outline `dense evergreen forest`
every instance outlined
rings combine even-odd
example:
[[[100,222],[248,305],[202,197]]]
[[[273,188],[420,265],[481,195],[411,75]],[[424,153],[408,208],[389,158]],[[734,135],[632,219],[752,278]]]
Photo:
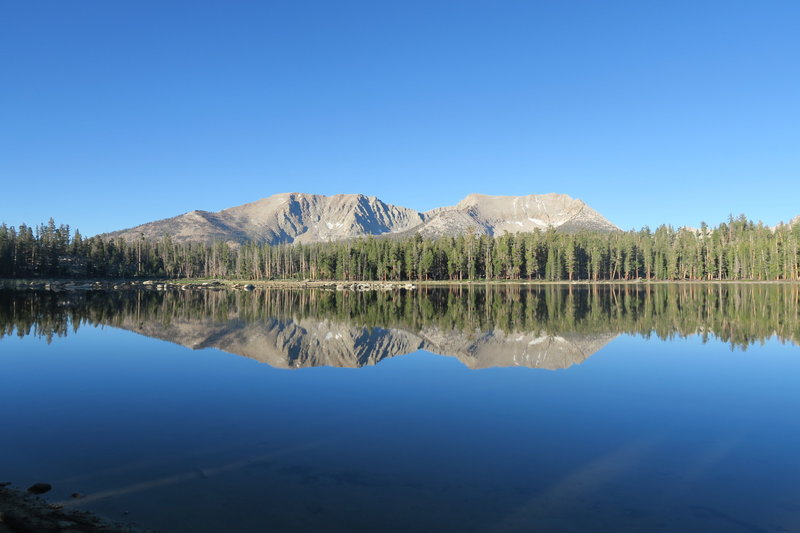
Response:
[[[697,334],[716,338],[740,349],[775,336],[784,341],[800,341],[800,286],[793,284],[731,284],[677,283],[664,285],[622,284],[583,286],[544,285],[534,286],[506,285],[489,286],[477,285],[424,288],[413,291],[362,292],[311,290],[264,289],[253,292],[231,291],[80,291],[67,294],[47,291],[0,291],[0,338],[9,335],[64,336],[84,325],[108,325],[138,330],[145,324],[157,324],[159,329],[182,324],[228,325],[237,331],[244,324],[308,319],[341,323],[360,328],[389,328],[417,332],[435,327],[442,331],[459,331],[472,338],[497,329],[511,333],[538,333],[546,335],[624,333],[665,338]]]
[[[178,243],[167,237],[157,241],[124,241],[99,237],[84,238],[66,225],[56,225],[54,221],[34,227],[0,225],[0,278],[72,277],[77,278],[124,278],[147,277],[186,278],[357,280],[593,280],[800,280],[800,222],[770,227],[750,221],[743,215],[711,228],[704,224],[697,230],[667,226],[637,231],[561,233],[551,230],[494,237],[470,235],[426,240],[418,236],[402,239],[368,237],[350,241],[310,244],[289,244],[273,246],[251,243],[245,245]]]

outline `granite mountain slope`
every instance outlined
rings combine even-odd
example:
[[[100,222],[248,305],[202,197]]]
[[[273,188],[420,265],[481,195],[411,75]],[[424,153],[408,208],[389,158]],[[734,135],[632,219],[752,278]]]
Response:
[[[582,201],[563,194],[550,193],[541,195],[513,196],[493,196],[478,194],[470,194],[454,206],[435,209],[424,214],[425,222],[414,230],[426,237],[434,238],[444,235],[456,235],[470,232],[495,236],[505,233],[529,232],[537,229],[544,230],[551,227],[564,232],[571,232],[583,230],[615,231],[620,229]]]
[[[358,194],[343,194],[328,196],[298,193],[282,193],[250,203],[216,212],[196,211],[110,233],[104,236],[132,240],[140,238],[159,239],[166,235],[178,242],[225,242],[242,243],[251,241],[268,244],[325,242],[349,239],[368,235],[407,236],[418,232],[424,237],[432,238],[469,233],[497,235],[551,228],[561,231],[577,231],[583,229],[613,231],[619,229],[582,201],[560,194],[517,196],[492,196],[471,194],[454,206],[439,208],[423,213],[408,208],[387,204],[375,197]]]

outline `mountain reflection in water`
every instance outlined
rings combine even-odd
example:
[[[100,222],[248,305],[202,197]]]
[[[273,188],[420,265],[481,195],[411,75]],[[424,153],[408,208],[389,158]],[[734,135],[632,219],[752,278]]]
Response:
[[[641,284],[629,285],[458,286],[410,291],[368,292],[268,289],[247,293],[228,291],[183,291],[72,292],[0,291],[0,335],[61,336],[84,325],[109,325],[198,349],[211,347],[283,368],[324,366],[357,367],[375,364],[386,358],[422,350],[457,358],[468,368],[519,366],[557,370],[581,363],[621,333],[667,338],[697,334],[714,337],[739,348],[776,336],[781,340],[795,342],[800,338],[800,287],[792,284]]]

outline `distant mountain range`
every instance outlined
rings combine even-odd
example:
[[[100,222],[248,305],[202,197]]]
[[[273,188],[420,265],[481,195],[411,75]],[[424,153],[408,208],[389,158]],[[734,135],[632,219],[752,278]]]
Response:
[[[357,194],[342,194],[330,196],[299,193],[282,193],[250,203],[216,212],[196,211],[110,233],[104,236],[132,240],[140,238],[159,239],[166,235],[178,242],[208,242],[219,241],[241,243],[252,241],[271,244],[327,242],[367,236],[410,236],[418,233],[427,239],[471,233],[491,236],[551,228],[564,232],[584,230],[615,231],[620,229],[582,201],[562,194],[551,194],[520,196],[494,196],[471,194],[454,206],[443,207],[424,212],[385,203],[376,197]]]

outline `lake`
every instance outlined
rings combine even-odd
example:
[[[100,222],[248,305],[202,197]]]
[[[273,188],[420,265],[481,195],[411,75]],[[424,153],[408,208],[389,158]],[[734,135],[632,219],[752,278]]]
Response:
[[[250,292],[216,290],[72,292],[0,291],[0,479],[22,487],[41,481],[54,485],[49,500],[91,510],[115,520],[169,533],[236,531],[311,531],[794,532],[800,531],[800,290],[799,284],[735,284],[466,286],[380,292],[263,289]]]

